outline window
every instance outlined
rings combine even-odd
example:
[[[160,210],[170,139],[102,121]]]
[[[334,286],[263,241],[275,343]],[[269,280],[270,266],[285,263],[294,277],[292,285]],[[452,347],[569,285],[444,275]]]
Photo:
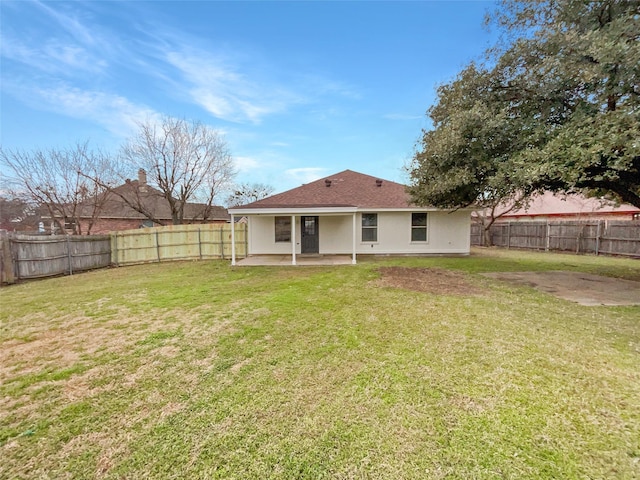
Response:
[[[362,242],[377,242],[377,214],[362,214]]]
[[[64,219],[64,229],[74,231],[76,226],[76,222],[74,218],[65,216]]]
[[[275,242],[291,242],[291,217],[285,216],[275,216]]]
[[[427,213],[412,213],[411,218],[411,242],[426,242],[427,238]]]

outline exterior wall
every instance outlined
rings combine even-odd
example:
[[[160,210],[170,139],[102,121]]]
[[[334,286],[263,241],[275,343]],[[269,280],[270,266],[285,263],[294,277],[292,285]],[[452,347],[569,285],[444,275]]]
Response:
[[[119,231],[139,228],[143,220],[137,219],[97,219],[91,228],[91,234],[105,234],[114,231]],[[82,232],[86,233],[89,222],[81,221]]]
[[[319,249],[321,254],[352,254],[352,236],[353,224],[352,214],[345,216],[323,216],[319,217]],[[361,222],[358,216],[357,222]]]
[[[319,254],[352,253],[352,215],[347,216],[320,216],[318,221],[319,235]],[[290,242],[275,242],[275,225],[274,216],[248,216],[249,223],[248,227],[249,235],[249,254],[255,255],[266,254],[291,254],[292,246]],[[296,253],[301,254],[301,235],[300,216],[296,216],[295,238],[296,242]]]
[[[356,250],[358,254],[468,254],[470,250],[470,216],[468,211],[450,212],[427,212],[427,242],[411,242],[411,212],[384,212],[378,213],[378,242],[361,242],[361,216],[358,214],[357,225],[357,239]]]
[[[291,254],[292,247],[290,242],[275,242],[275,225],[274,216],[248,216],[248,232],[249,236],[248,240],[249,252],[250,255],[268,254]],[[296,241],[299,243],[300,230],[299,217],[296,220]],[[297,248],[298,254],[301,249],[298,244]]]
[[[404,212],[378,212],[378,242],[362,242],[361,214],[356,214],[356,254],[468,254],[470,250],[470,216],[468,211],[449,212],[427,212],[427,242],[411,242],[411,211]],[[352,239],[353,223],[352,214],[319,216],[319,254],[352,254]],[[248,216],[249,255],[272,254],[291,254],[292,247],[290,242],[275,242],[275,233],[274,216]],[[300,217],[296,215],[296,253],[300,254]]]

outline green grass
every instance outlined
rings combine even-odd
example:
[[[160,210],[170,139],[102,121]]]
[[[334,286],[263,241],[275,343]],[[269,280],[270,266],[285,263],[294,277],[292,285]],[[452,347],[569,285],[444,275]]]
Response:
[[[0,291],[0,478],[187,478],[191,479],[344,478],[390,479],[457,478],[640,478],[640,307],[584,307],[523,287],[486,279],[479,273],[492,271],[577,270],[640,281],[640,262],[632,260],[480,249],[468,258],[373,258],[356,266],[232,268],[225,262],[176,263],[119,268],[11,286]],[[440,295],[376,286],[379,266],[439,267],[457,271],[484,293],[477,295]]]

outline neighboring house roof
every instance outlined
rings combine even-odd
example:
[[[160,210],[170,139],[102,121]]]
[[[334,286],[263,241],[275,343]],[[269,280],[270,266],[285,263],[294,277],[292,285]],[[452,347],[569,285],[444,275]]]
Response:
[[[140,204],[143,210],[150,213],[156,219],[169,221],[172,217],[170,207],[162,192],[144,183],[141,185],[138,180],[129,180],[124,184],[117,187],[113,191],[124,196],[133,204]],[[120,196],[115,193],[107,193],[107,197],[100,212],[100,218],[147,219],[145,215],[129,206]],[[185,220],[196,219],[202,219],[207,208],[209,209],[207,219],[212,220],[228,220],[229,218],[226,208],[214,205],[210,206],[200,203],[188,203],[185,205],[184,216]],[[87,206],[86,214],[91,215],[91,206]]]
[[[126,202],[141,207],[138,209],[147,213],[156,220],[163,221],[172,221],[172,216],[170,207],[162,192],[146,184],[146,175],[142,170],[139,174],[139,180],[128,180],[123,184],[114,188],[112,192],[106,192],[102,194],[95,200],[86,201],[78,205],[78,218],[92,218],[95,208],[95,204],[99,206],[98,218],[107,219],[145,220],[149,217],[132,207]],[[186,203],[184,211],[184,220],[201,220],[206,216],[207,220],[229,221],[229,216],[226,208],[219,206],[196,203]],[[126,201],[121,196],[126,197]]]
[[[404,185],[394,182],[349,170],[338,173],[301,186],[246,205],[235,207],[229,210],[243,211],[252,209],[317,208],[348,207],[360,209],[399,209],[415,207]]]
[[[544,192],[543,194],[537,195],[532,199],[528,206],[513,210],[506,213],[501,217],[504,219],[519,217],[536,217],[540,216],[559,217],[584,217],[598,215],[610,215],[615,216],[627,214],[632,215],[636,213],[640,213],[640,209],[628,204],[619,204],[617,205],[612,202],[596,198],[587,197],[577,194],[555,194],[552,192]],[[507,207],[497,211],[497,215],[504,211]]]

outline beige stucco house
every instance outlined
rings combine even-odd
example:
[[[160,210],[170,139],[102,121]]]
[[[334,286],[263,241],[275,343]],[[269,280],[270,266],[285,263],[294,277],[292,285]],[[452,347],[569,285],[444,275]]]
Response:
[[[412,203],[404,185],[348,170],[347,170],[243,206],[228,209],[231,217],[246,217],[248,222],[248,255],[291,255],[291,262],[294,266],[298,255],[350,255],[354,265],[358,254],[399,255],[412,255],[445,254],[468,255],[470,251],[470,210],[447,211],[429,207],[418,207]],[[231,263],[235,266],[235,239]]]

